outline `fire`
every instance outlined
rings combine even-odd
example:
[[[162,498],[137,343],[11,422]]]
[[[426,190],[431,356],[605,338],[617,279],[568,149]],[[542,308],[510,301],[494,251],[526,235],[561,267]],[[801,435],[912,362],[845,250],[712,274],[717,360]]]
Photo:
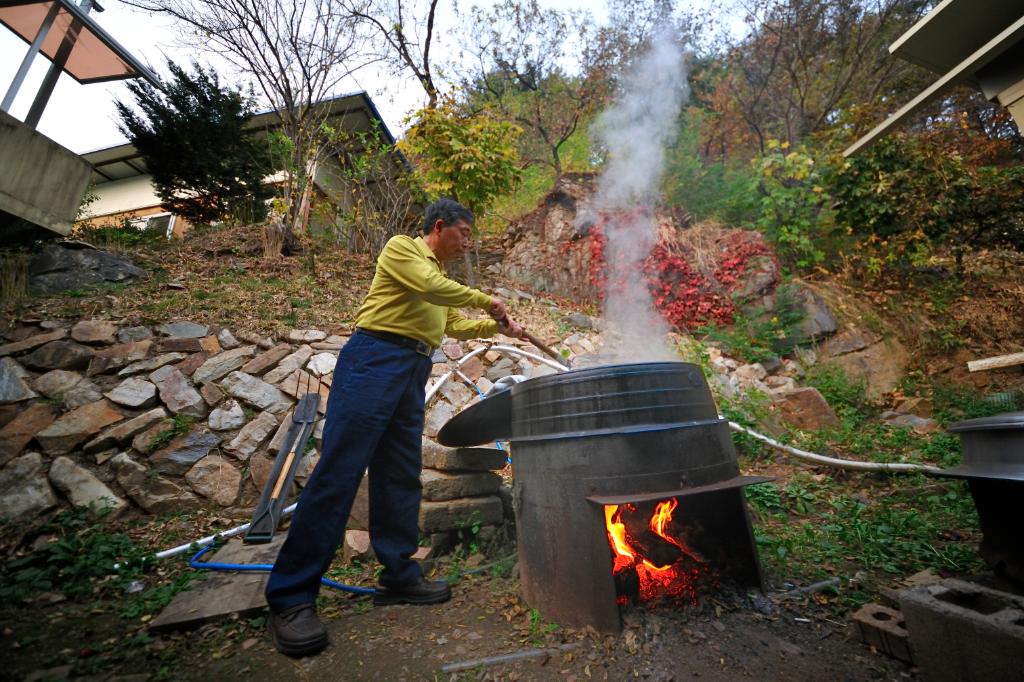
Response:
[[[679,505],[678,498],[670,498],[657,503],[645,527],[636,523],[636,515],[640,513],[636,505],[606,505],[604,509],[609,543],[613,553],[613,571],[618,587],[627,592],[636,592],[641,600],[646,601],[666,596],[678,597],[688,596],[695,601],[697,588],[702,579],[710,575],[709,569],[702,559],[669,531],[674,514]],[[646,545],[651,553],[657,551],[661,559],[645,556],[643,549]],[[634,517],[630,528],[624,518],[626,514]],[[619,596],[620,603],[625,603],[630,594]],[[646,537],[631,536],[631,533]]]

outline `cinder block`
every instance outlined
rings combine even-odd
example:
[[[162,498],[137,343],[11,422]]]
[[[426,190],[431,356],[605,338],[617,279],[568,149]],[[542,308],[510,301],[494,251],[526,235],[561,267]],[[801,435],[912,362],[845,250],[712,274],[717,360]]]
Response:
[[[861,640],[865,643],[890,656],[909,663],[914,663],[908,643],[908,633],[904,625],[903,616],[900,611],[878,604],[870,603],[864,605],[854,614],[853,618],[857,625]]]
[[[905,590],[900,593],[900,603],[915,662],[929,682],[992,682],[996,680],[1019,680],[1024,678],[1024,597],[950,578],[938,584]]]

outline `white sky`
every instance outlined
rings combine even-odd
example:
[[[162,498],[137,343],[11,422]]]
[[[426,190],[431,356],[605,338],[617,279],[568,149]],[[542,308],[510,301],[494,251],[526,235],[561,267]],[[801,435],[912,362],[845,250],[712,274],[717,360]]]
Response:
[[[119,98],[130,102],[130,95],[122,82],[82,85],[62,73],[39,123],[38,130],[60,144],[77,153],[114,146],[127,141],[117,128],[114,101]],[[178,46],[175,41],[176,29],[169,19],[148,15],[116,0],[101,2],[106,11],[90,15],[111,36],[143,62],[153,65],[160,74],[167,57],[185,66],[194,60],[209,64],[206,55]],[[403,128],[402,122],[408,114],[423,104],[423,93],[418,83],[410,79],[402,81],[367,71],[346,82],[337,94],[366,89],[389,127],[397,136]],[[27,43],[0,25],[0,96],[6,92],[26,52]],[[35,61],[13,105],[10,113],[22,121],[51,62],[39,55]],[[454,24],[452,12],[441,10],[436,24],[441,40]],[[572,0],[539,0],[542,6],[566,9],[579,8],[579,3]],[[603,5],[595,3],[588,8],[599,20],[606,16]],[[231,75],[214,62],[222,76],[222,82],[231,82]],[[689,4],[708,5],[713,0],[691,0]],[[451,3],[442,2],[441,7],[448,9]],[[488,4],[488,0],[478,0],[477,4]]]

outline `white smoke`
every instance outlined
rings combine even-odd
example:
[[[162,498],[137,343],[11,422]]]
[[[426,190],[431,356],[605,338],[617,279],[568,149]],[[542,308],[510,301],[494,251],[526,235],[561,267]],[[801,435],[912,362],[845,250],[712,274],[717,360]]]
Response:
[[[602,113],[596,123],[597,137],[606,150],[608,161],[597,183],[597,190],[588,208],[606,214],[604,220],[606,276],[604,311],[606,325],[604,355],[613,362],[678,359],[665,343],[669,325],[655,308],[640,267],[657,242],[658,229],[653,210],[658,202],[667,146],[673,142],[678,129],[677,117],[689,94],[682,46],[667,32],[654,37],[648,51],[640,57],[623,79],[624,85],[616,103]]]

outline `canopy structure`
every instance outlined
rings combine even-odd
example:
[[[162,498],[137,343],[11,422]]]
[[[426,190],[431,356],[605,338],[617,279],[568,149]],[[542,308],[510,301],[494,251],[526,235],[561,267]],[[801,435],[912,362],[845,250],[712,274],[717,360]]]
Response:
[[[869,146],[916,113],[953,85],[966,84],[980,90],[990,99],[1008,108],[1019,126],[1024,128],[1024,4],[1019,0],[944,0],[890,46],[889,53],[939,74],[940,78],[843,152],[847,157]]]
[[[51,61],[51,68],[41,86],[25,122],[34,128],[39,118],[60,73],[66,73],[80,83],[86,84],[131,78],[142,77],[158,86],[158,81],[152,72],[116,41],[88,16],[89,10],[103,11],[95,0],[83,0],[80,6],[70,0],[0,0],[0,23],[30,44],[28,51],[0,107],[5,111],[9,110],[35,56],[41,53]]]

